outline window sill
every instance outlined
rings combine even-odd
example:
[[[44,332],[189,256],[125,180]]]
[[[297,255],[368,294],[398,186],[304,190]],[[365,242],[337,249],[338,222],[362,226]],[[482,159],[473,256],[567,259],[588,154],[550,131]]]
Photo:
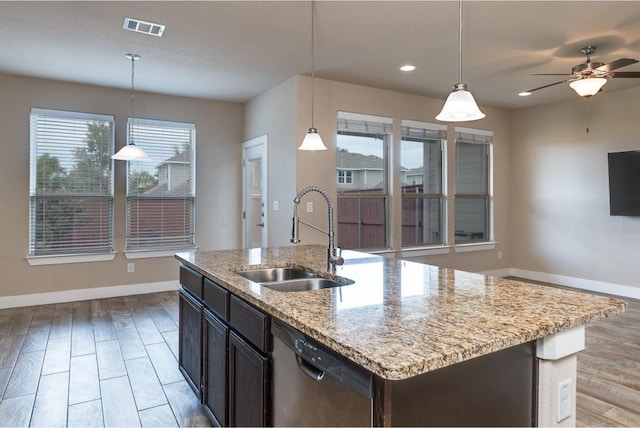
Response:
[[[403,248],[401,251],[401,257],[415,257],[436,255],[447,254],[450,252],[451,246],[435,246],[433,247],[427,247]]]
[[[30,266],[62,264],[105,261],[112,261],[116,255],[116,251],[111,253],[90,254],[74,255],[60,255],[38,256],[29,256],[25,258]]]
[[[125,257],[130,260],[133,259],[154,258],[165,257],[173,257],[176,253],[181,252],[185,252],[194,251],[198,248],[194,247],[188,248],[179,248],[164,250],[149,250],[129,251],[124,253]]]
[[[496,246],[497,242],[492,241],[488,242],[473,243],[465,244],[458,244],[454,247],[456,253],[465,252],[481,251],[490,250],[494,250]]]

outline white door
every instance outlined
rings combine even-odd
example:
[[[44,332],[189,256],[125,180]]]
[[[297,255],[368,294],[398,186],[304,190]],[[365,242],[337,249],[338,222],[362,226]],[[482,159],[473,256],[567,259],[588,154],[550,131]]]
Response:
[[[267,211],[266,207],[267,199],[267,164],[266,160],[267,140],[267,135],[247,141],[243,145],[243,209],[244,237],[243,242],[244,248],[259,248],[267,246]]]

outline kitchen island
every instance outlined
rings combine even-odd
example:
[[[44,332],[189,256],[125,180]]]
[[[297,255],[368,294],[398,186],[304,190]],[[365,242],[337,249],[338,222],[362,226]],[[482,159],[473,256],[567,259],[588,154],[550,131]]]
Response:
[[[272,323],[291,327],[316,343],[344,358],[371,375],[370,404],[370,423],[376,425],[570,425],[575,423],[575,353],[584,348],[584,325],[624,311],[627,304],[621,300],[383,257],[352,251],[343,251],[345,263],[332,274],[326,272],[326,247],[310,245],[259,249],[180,253],[176,256],[183,266],[208,280],[220,292],[264,315],[258,349],[266,362],[273,356],[274,378],[278,377],[277,364],[270,335]],[[328,278],[353,280],[353,284],[341,287],[299,292],[284,292],[271,289],[237,275],[238,271],[272,267],[302,267]],[[269,385],[263,389],[265,423],[287,423],[278,416],[279,388]],[[562,403],[557,394],[570,394]],[[235,331],[234,322],[229,320],[229,331]],[[519,413],[511,418],[509,408]],[[199,385],[206,392],[206,381]]]

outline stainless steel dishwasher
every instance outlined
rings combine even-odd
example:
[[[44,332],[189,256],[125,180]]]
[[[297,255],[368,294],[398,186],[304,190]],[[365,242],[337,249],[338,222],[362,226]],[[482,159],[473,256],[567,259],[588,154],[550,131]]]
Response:
[[[372,400],[373,382],[371,373],[313,340],[299,331],[274,320],[272,323],[273,345],[273,426],[372,426]]]

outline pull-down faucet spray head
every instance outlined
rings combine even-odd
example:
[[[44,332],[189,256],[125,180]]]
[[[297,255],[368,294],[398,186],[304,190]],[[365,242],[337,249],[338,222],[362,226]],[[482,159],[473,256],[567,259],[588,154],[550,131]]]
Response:
[[[296,200],[294,200],[294,213],[292,221],[292,236],[290,241],[294,244],[298,244],[300,242],[299,235],[299,218],[297,214],[297,208],[299,201],[300,200],[296,198]]]

